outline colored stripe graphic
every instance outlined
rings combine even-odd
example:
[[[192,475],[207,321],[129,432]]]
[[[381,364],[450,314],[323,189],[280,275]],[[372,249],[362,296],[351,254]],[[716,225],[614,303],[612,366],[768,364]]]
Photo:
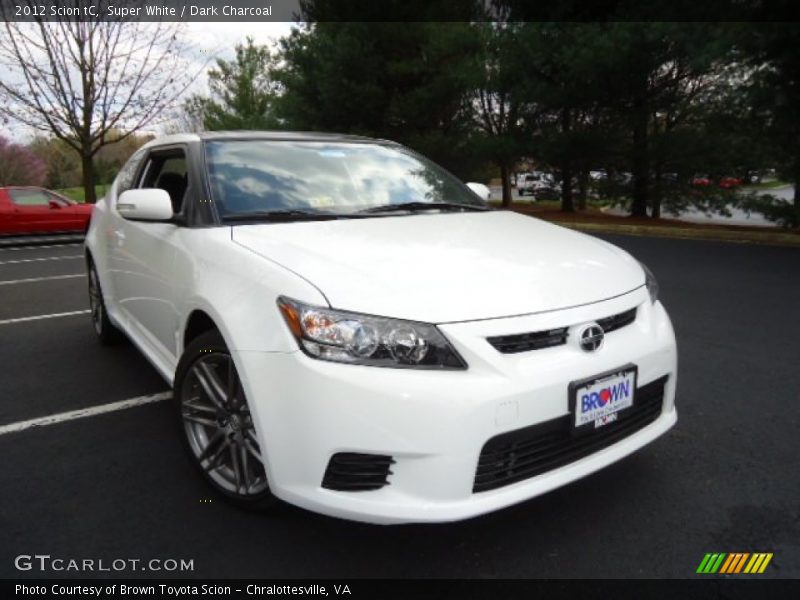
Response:
[[[707,553],[696,572],[698,573],[711,574],[716,573],[726,556],[726,553]]]
[[[763,560],[763,554],[758,553],[754,553],[751,558],[749,562],[745,568],[744,573],[756,573],[760,565]]]
[[[743,553],[741,557],[736,566],[735,574],[736,573],[740,573],[747,559],[750,555],[749,553]]]
[[[746,560],[749,557],[749,553],[731,553],[719,573],[728,574],[739,573],[743,567]]]
[[[710,560],[711,555],[710,553],[706,553],[703,559],[698,567],[696,571],[696,573],[705,573],[705,567],[706,569],[707,564]]]
[[[773,556],[773,553],[768,553],[765,558],[764,562],[761,565],[760,569],[757,573],[763,573]]]
[[[742,573],[749,574],[760,574],[764,572],[767,566],[773,557],[773,553],[739,553],[706,553],[696,571],[698,574],[738,574]]]
[[[730,553],[720,569],[720,573],[728,573],[730,568],[734,564],[738,557],[738,554]]]

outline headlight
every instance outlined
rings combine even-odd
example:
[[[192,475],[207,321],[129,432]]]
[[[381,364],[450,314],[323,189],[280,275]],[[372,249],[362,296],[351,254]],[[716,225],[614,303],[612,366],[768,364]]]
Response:
[[[344,363],[401,368],[453,369],[466,369],[466,364],[434,325],[409,321],[365,315],[309,305],[284,297],[278,297],[278,306],[289,328],[303,351],[312,358]]]
[[[657,281],[655,277],[648,267],[642,263],[640,263],[644,271],[646,279],[646,286],[648,290],[650,297],[652,303],[654,304],[658,300],[659,290],[659,286]]]

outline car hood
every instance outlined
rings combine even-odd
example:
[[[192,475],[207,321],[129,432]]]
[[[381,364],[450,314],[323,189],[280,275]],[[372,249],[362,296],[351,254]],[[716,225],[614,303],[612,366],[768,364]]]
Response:
[[[536,219],[505,211],[473,213],[422,214],[362,219],[232,226],[233,241],[305,278],[322,292],[332,307],[370,314],[437,323],[483,319],[542,312],[601,301],[630,291],[646,283],[642,269],[630,255],[604,241]]]

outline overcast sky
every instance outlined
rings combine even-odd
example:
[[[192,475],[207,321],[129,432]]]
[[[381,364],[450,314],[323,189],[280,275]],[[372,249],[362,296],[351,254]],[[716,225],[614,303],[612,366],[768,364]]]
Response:
[[[257,22],[191,22],[183,24],[186,38],[191,44],[204,53],[209,53],[215,57],[230,58],[234,56],[234,49],[237,44],[244,41],[247,36],[253,37],[255,42],[259,44],[271,44],[291,31],[293,23]]]
[[[191,55],[186,57],[194,63],[195,68],[191,72],[196,72],[206,65],[204,70],[187,93],[205,93],[207,89],[207,80],[204,72],[215,65],[215,58],[232,59],[235,55],[235,46],[245,40],[248,35],[258,44],[274,45],[282,37],[289,34],[295,24],[286,22],[187,22],[182,25],[186,42],[192,48]],[[12,122],[5,126],[1,126],[3,135],[17,142],[24,143],[30,140],[33,132],[17,123]],[[161,133],[161,126],[154,126],[148,131],[156,134]]]

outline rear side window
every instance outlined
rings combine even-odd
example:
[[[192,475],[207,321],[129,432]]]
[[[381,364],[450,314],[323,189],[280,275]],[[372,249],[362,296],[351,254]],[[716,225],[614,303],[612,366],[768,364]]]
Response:
[[[25,189],[11,189],[9,193],[13,203],[20,206],[49,206],[51,198],[48,194],[41,190]]]

